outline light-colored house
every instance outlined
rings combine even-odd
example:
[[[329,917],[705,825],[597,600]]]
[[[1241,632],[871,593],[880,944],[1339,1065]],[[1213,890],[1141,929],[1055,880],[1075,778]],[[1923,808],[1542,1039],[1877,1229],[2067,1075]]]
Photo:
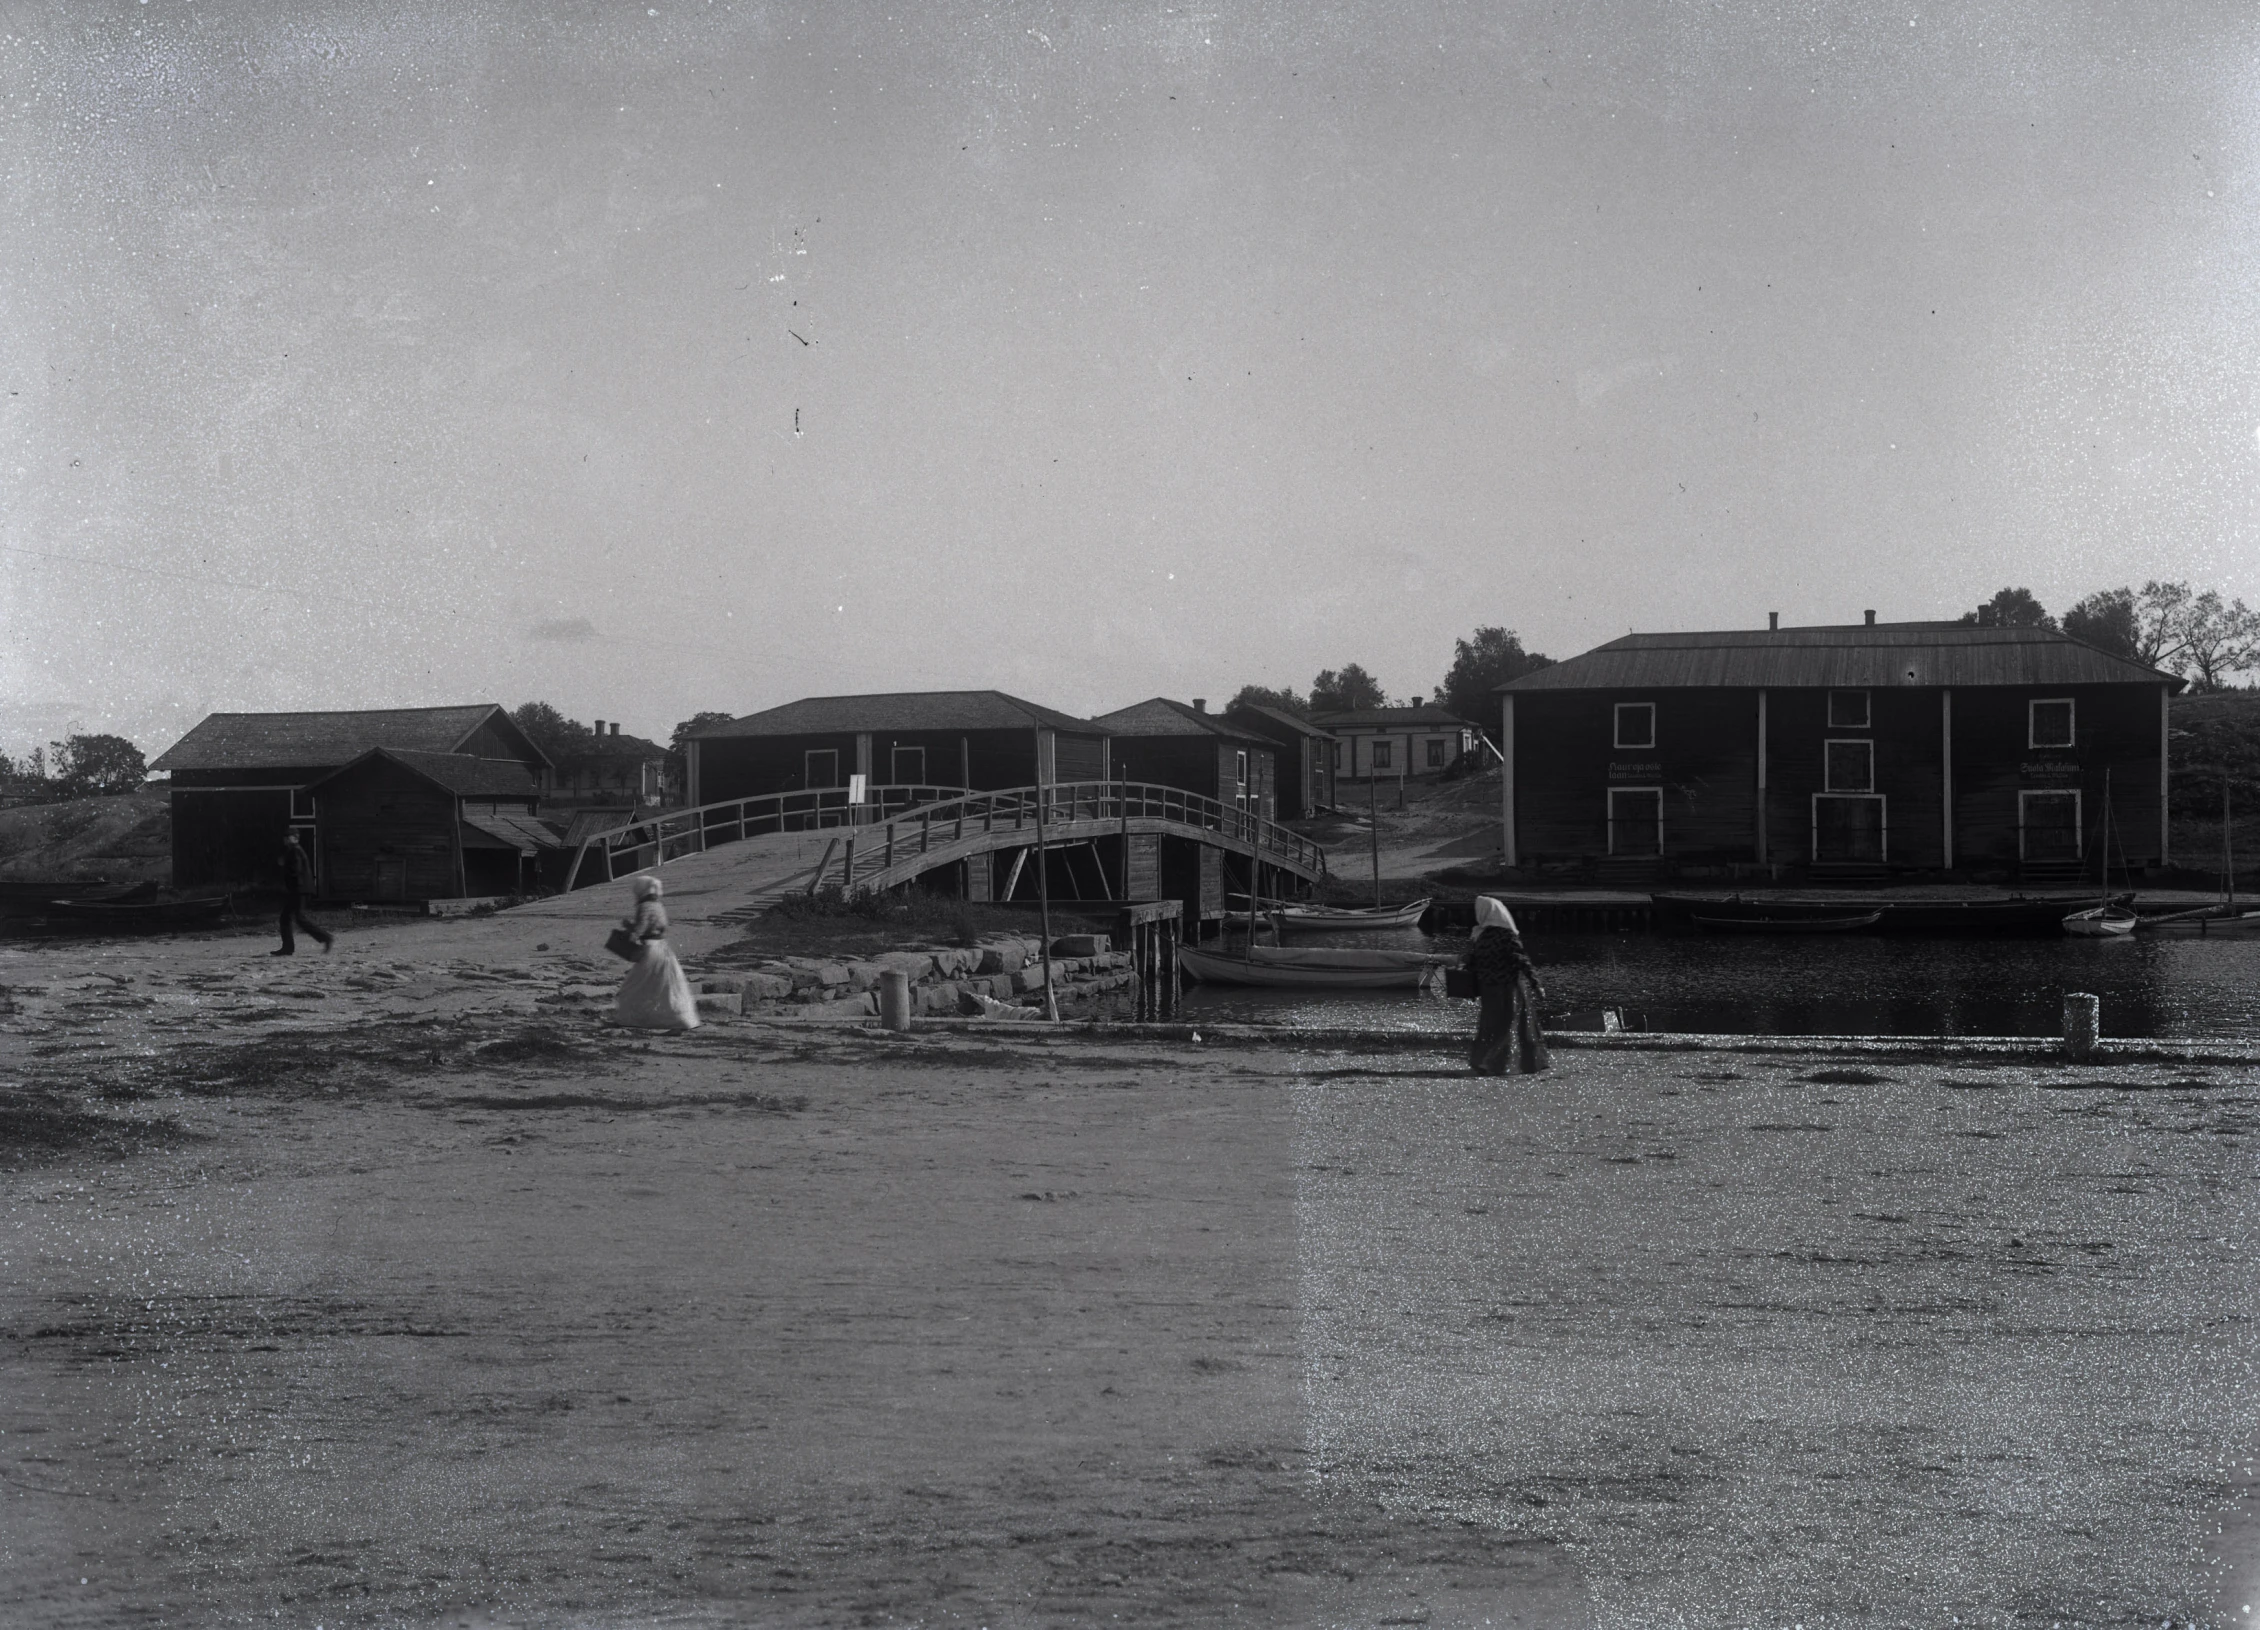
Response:
[[[1334,737],[1334,777],[1337,781],[1416,780],[1440,776],[1474,748],[1476,726],[1447,710],[1416,698],[1412,705],[1315,714],[1311,722]]]

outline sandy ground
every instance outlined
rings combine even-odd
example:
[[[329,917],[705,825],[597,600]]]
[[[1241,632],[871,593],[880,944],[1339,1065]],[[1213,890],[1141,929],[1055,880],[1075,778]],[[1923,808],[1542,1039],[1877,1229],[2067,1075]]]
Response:
[[[1035,1037],[916,1036],[744,1022],[647,1042],[542,999],[553,981],[601,964],[579,918],[512,918],[347,935],[334,958],[263,959],[256,939],[6,952],[0,1038],[0,1622],[15,1624],[1405,1624],[1587,1627],[2242,1624],[2260,1589],[2250,1518],[2259,1080],[2246,1068],[1994,1066],[1812,1057],[1569,1052],[1539,1081],[1479,1084],[1436,1056]]]

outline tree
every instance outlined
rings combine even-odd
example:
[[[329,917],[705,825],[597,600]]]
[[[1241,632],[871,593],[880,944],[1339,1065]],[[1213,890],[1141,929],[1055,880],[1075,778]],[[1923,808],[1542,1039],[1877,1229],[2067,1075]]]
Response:
[[[121,794],[139,789],[147,775],[143,753],[127,739],[110,734],[73,733],[63,742],[51,743],[56,780],[63,797]]]
[[[2134,661],[2141,661],[2142,627],[2134,590],[2125,587],[2092,593],[2064,612],[2061,623],[2062,632],[2110,654]]]
[[[1323,670],[1313,680],[1309,701],[1311,711],[1316,714],[1378,708],[1387,705],[1385,694],[1378,681],[1359,665],[1352,663],[1339,670]]]
[[[709,710],[696,713],[691,717],[678,723],[674,728],[669,743],[671,751],[681,753],[689,737],[695,732],[709,725],[730,722],[735,716],[726,712]]]
[[[1269,707],[1301,717],[1307,717],[1311,710],[1311,703],[1291,688],[1275,690],[1251,684],[1243,686],[1233,697],[1227,707],[1254,706]]]
[[[1960,621],[1965,624],[1981,624],[1990,626],[2056,628],[2056,622],[2026,587],[2004,587],[1975,612],[1965,613]]]
[[[1480,626],[1470,639],[1456,639],[1454,662],[1437,694],[1438,704],[1461,717],[1484,724],[1497,718],[1499,710],[1496,687],[1552,664],[1546,655],[1526,652],[1514,631],[1496,626]]]
[[[2260,666],[2260,614],[2248,609],[2240,599],[2224,603],[2217,591],[2209,590],[2189,600],[2181,616],[2182,656],[2196,689],[2207,691],[2226,690],[2228,675]]]
[[[2187,644],[2186,626],[2188,608],[2194,596],[2188,583],[2149,580],[2136,595],[2137,635],[2136,659],[2152,667],[2180,673]]]
[[[531,701],[510,711],[512,720],[534,745],[554,761],[586,750],[593,740],[593,732],[586,726],[566,717],[552,705],[542,701]]]

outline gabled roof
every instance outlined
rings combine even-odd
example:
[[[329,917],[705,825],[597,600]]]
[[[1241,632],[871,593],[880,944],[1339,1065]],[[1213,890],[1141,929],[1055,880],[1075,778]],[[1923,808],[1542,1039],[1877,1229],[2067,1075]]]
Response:
[[[1095,718],[1091,722],[1117,737],[1211,736],[1269,746],[1269,740],[1232,725],[1221,718],[1167,698],[1156,697]]]
[[[480,758],[471,755],[377,748],[361,755],[313,783],[316,789],[373,760],[391,761],[458,797],[535,799],[541,790],[538,779],[525,765],[517,761]]]
[[[1323,738],[1328,736],[1329,732],[1309,719],[1289,711],[1264,704],[1247,703],[1228,706],[1225,715],[1228,719],[1245,714],[1254,714],[1304,735]]]
[[[1553,690],[1668,688],[1848,688],[2017,686],[2137,683],[2182,688],[2181,679],[2107,653],[2055,630],[1942,623],[1910,623],[1628,635],[1499,687],[1513,693]]]
[[[433,708],[285,713],[216,713],[204,719],[149,766],[161,771],[340,766],[376,747],[443,753],[457,752],[480,729],[495,719],[539,761],[548,762],[496,703]]]
[[[696,738],[768,737],[875,732],[1023,730],[1038,726],[1078,734],[1104,734],[1091,723],[994,690],[867,694],[806,698],[696,731]]]
[[[1348,728],[1400,728],[1425,726],[1459,728],[1472,728],[1471,722],[1437,705],[1431,703],[1415,707],[1390,707],[1341,711],[1316,715],[1313,722],[1329,730]]]
[[[624,758],[641,762],[664,759],[668,756],[669,748],[648,739],[623,734],[617,735],[607,734],[601,737],[592,735],[584,742],[560,750],[553,756],[559,768],[578,762]]]

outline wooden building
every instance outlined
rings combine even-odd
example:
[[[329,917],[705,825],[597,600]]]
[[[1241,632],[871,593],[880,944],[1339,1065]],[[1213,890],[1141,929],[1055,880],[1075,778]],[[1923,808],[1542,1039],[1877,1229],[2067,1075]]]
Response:
[[[623,734],[617,721],[597,720],[590,740],[554,753],[554,771],[548,805],[570,809],[599,805],[624,810],[652,807],[674,801],[676,777],[672,768],[673,756],[667,747],[647,739]]]
[[[1871,612],[1863,625],[1629,636],[1502,686],[1504,852],[1508,865],[1615,860],[1695,873],[1811,871],[2009,873],[2040,881],[2096,876],[2098,840],[2108,793],[2113,867],[2145,868],[2166,862],[2166,704],[2183,682],[2049,630],[1940,623],[1876,624]]]
[[[1336,738],[1333,773],[1336,781],[1435,779],[1474,749],[1475,726],[1443,707],[1415,699],[1411,706],[1367,709],[1315,715],[1311,722]]]
[[[1091,720],[1108,733],[1112,767],[1111,778],[1181,788],[1267,819],[1276,819],[1276,752],[1272,741],[1206,711],[1202,701],[1189,705],[1159,696]]]
[[[694,806],[766,794],[847,787],[850,775],[863,775],[872,786],[990,789],[1108,779],[1107,733],[1090,723],[994,690],[875,694],[808,698],[704,728],[687,743],[687,800]]]
[[[322,887],[311,784],[378,747],[413,753],[436,753],[515,763],[539,783],[547,783],[551,763],[498,706],[492,703],[438,708],[282,713],[225,713],[210,715],[152,763],[151,770],[170,774],[174,886],[182,888],[276,888],[276,859],[286,834],[296,829],[317,868],[317,888]]]
[[[1276,758],[1276,819],[1289,821],[1303,819],[1334,806],[1334,757],[1337,740],[1325,729],[1294,713],[1264,705],[1240,704],[1226,709],[1225,721],[1271,742]]]
[[[360,901],[405,901],[528,893],[543,880],[546,859],[562,850],[560,834],[537,818],[542,781],[527,765],[513,760],[378,748],[312,784],[318,877],[324,898]]]

